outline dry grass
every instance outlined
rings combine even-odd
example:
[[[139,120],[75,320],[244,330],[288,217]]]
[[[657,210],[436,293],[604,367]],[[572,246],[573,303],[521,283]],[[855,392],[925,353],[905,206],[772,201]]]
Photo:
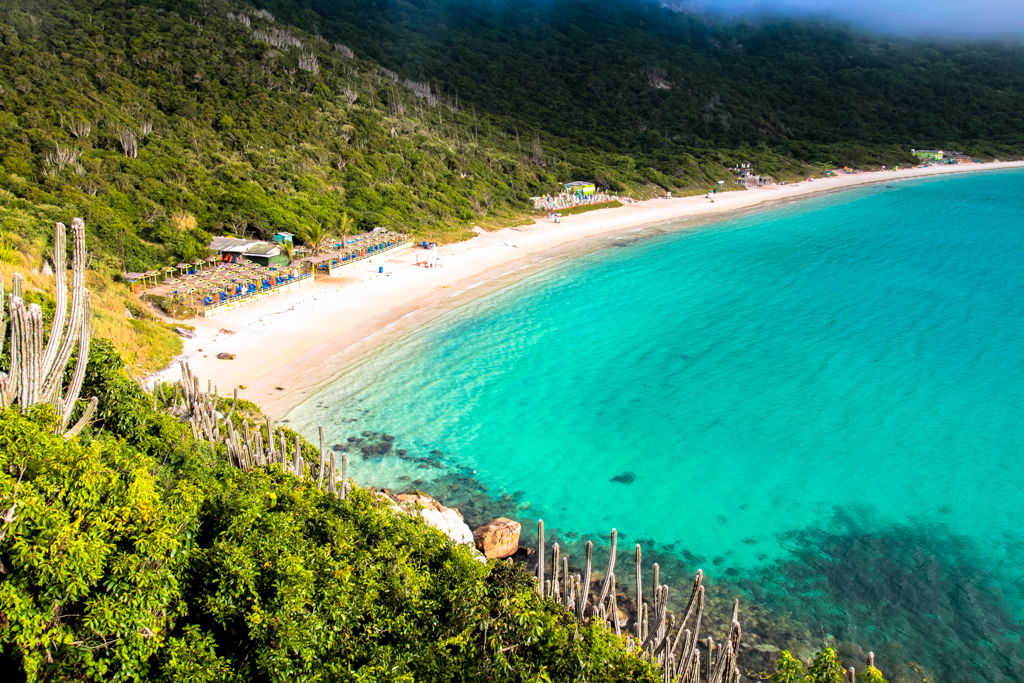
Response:
[[[93,312],[93,336],[109,339],[120,352],[131,372],[137,376],[149,373],[165,366],[181,351],[182,342],[169,325],[156,318],[129,289],[126,285],[114,282],[109,274],[98,271],[87,271],[87,280]],[[41,245],[20,239],[13,254],[0,263],[0,278],[8,290],[13,273],[22,273],[26,291],[36,291],[54,297],[54,277],[43,275],[39,267],[44,262]]]

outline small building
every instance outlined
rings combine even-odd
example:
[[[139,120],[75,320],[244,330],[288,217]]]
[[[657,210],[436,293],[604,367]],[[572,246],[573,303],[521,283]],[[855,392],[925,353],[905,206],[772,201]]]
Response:
[[[208,247],[209,250],[216,253],[222,262],[236,263],[241,261],[243,253],[250,247],[260,243],[255,240],[226,237],[214,237]]]
[[[282,248],[276,244],[265,243],[261,243],[252,246],[241,255],[244,259],[265,267],[276,266],[286,266],[289,262],[287,255],[283,252]]]
[[[924,162],[934,162],[941,161],[944,156],[944,150],[924,150],[912,149],[911,152],[913,156]]]
[[[742,186],[748,189],[754,187],[761,187],[773,184],[775,182],[773,178],[768,176],[754,175],[748,175],[737,179],[737,182]]]
[[[755,173],[750,163],[742,163],[734,167],[729,168],[730,172],[736,177],[736,182],[745,188],[758,187],[773,184],[774,180],[772,177],[759,175]]]
[[[284,245],[287,244],[293,244],[294,238],[296,236],[291,233],[282,231],[275,234],[273,238],[274,242]]]
[[[265,266],[279,266],[288,264],[288,257],[277,243],[256,240],[225,237],[215,237],[208,246],[211,252],[216,252],[221,262],[238,263],[247,260]]]
[[[597,190],[595,183],[583,181],[573,181],[564,184],[563,191],[568,194],[572,194],[580,196],[590,196],[596,194]]]
[[[961,152],[950,152],[944,155],[944,161],[948,164],[963,164],[977,162],[977,160],[972,157]]]

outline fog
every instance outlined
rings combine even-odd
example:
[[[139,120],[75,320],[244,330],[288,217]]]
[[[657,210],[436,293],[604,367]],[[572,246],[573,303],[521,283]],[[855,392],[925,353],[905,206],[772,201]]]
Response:
[[[733,17],[788,16],[841,20],[878,32],[907,36],[941,36],[957,38],[1024,38],[1024,0],[670,0],[665,5],[712,12]]]

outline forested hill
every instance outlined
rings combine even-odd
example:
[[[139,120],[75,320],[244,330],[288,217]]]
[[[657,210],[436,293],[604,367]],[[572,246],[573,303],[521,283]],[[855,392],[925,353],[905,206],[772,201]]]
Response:
[[[265,236],[283,228],[297,234],[314,223],[332,227],[346,209],[359,227],[463,228],[481,214],[525,208],[529,190],[550,185],[562,175],[558,166],[531,164],[515,145],[471,116],[440,105],[430,94],[338,46],[283,24],[247,5],[232,2],[57,0],[15,0],[0,7],[0,216],[10,239],[30,235],[51,220],[81,214],[90,225],[93,251],[113,267],[133,270],[203,254],[210,232]]]
[[[877,38],[838,26],[783,20],[753,24],[712,20],[705,16],[667,9],[654,0],[580,2],[575,0],[256,0],[262,6],[325,34],[344,35],[357,50],[404,74],[427,74],[465,103],[500,116],[509,125],[536,126],[586,145],[633,153],[670,154],[680,149],[739,148],[763,144],[804,159],[843,161],[837,154],[868,156],[879,146],[955,146],[992,154],[1020,150],[1024,140],[1018,116],[1024,104],[1024,47],[990,43],[961,44]]]
[[[1024,109],[1024,53],[1018,46],[913,44],[876,40],[840,29],[802,24],[717,26],[649,3],[498,2],[423,0],[261,0],[261,8],[234,0],[7,0],[0,13],[0,247],[39,253],[46,245],[39,227],[72,214],[86,218],[97,263],[113,271],[144,269],[202,255],[211,233],[266,237],[279,229],[299,234],[311,225],[335,226],[346,212],[360,229],[381,225],[444,239],[465,236],[474,223],[507,221],[529,208],[528,198],[573,177],[594,180],[614,191],[642,196],[663,190],[704,190],[737,161],[753,161],[758,171],[791,178],[823,165],[907,163],[909,146],[959,147],[980,156],[1017,156],[1024,148],[1018,113]]]

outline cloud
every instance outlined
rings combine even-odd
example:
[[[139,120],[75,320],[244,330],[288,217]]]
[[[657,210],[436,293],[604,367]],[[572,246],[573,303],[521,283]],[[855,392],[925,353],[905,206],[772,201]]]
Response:
[[[1024,2],[1020,0],[683,0],[672,4],[734,16],[759,16],[784,15],[840,19],[872,30],[903,35],[937,35],[968,38],[1024,38]]]

